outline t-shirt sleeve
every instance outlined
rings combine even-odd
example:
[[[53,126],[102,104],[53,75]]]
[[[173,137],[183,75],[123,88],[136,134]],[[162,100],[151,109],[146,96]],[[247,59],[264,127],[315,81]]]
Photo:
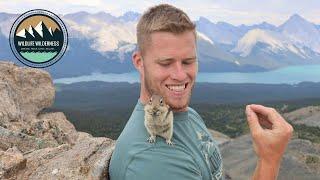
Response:
[[[134,156],[134,157],[129,164],[126,170],[125,176],[125,180],[163,180],[167,179],[182,180],[188,179],[189,180],[201,180],[202,178],[200,171],[196,164],[191,156],[186,153],[182,152],[169,153],[158,151],[154,149],[152,150],[148,150],[138,154]]]

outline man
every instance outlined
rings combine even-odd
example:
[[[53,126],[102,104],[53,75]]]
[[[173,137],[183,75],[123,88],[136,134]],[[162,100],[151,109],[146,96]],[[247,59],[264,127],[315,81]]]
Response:
[[[194,180],[223,179],[223,166],[220,152],[216,143],[207,129],[198,113],[188,106],[198,69],[198,65],[196,53],[196,33],[195,26],[184,12],[170,5],[163,4],[151,8],[143,14],[137,26],[137,35],[138,49],[132,56],[134,66],[139,71],[141,83],[140,97],[130,118],[118,139],[111,159],[109,171],[111,180],[156,180],[160,179],[177,180],[190,179]],[[258,105],[248,105],[246,109],[247,119],[254,142],[254,149],[258,157],[257,166],[252,179],[276,179],[279,169],[281,159],[292,133],[293,129],[274,109]],[[149,136],[144,126],[144,105],[148,102],[152,92],[162,95],[165,101],[174,110],[174,119],[173,146],[167,145],[162,137],[157,137],[156,143],[150,143],[146,140]],[[268,129],[262,128],[262,125]]]

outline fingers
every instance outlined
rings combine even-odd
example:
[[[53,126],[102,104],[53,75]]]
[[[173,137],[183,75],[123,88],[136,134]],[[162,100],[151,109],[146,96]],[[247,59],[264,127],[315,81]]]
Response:
[[[272,125],[272,129],[276,129],[283,130],[283,128],[288,129],[292,128],[290,124],[273,108],[267,107],[260,105],[259,105],[254,104],[250,105],[251,109],[255,112],[260,114],[266,117],[265,121],[266,120],[269,121]]]
[[[260,125],[265,129],[272,129],[272,124],[267,120],[262,117],[261,117],[258,115]]]
[[[259,123],[259,119],[257,115],[253,110],[252,112],[251,105],[247,105],[246,108],[246,112],[248,124],[252,134],[256,134],[263,130]]]
[[[279,120],[277,120],[280,116],[282,120],[282,118],[274,108],[271,108],[260,105],[259,105],[254,104],[250,105],[251,109],[255,112],[267,117],[267,120],[271,122],[271,123],[276,125],[277,124],[279,123]]]
[[[269,121],[268,120],[267,116],[261,115],[263,114],[256,113],[260,124],[265,130],[265,128],[270,129],[272,129],[272,125],[274,125]]]

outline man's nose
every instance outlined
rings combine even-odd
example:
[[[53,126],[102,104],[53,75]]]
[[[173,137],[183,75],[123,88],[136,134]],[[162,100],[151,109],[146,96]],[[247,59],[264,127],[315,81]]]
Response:
[[[186,79],[187,75],[186,71],[183,66],[181,62],[175,62],[174,67],[171,74],[172,79],[179,80],[177,81],[182,81]]]

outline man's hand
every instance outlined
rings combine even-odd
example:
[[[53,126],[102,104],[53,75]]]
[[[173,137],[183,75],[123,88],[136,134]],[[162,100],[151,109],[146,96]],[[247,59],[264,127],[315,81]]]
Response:
[[[288,143],[293,133],[293,129],[291,125],[285,121],[281,115],[274,109],[260,105],[256,105],[246,105],[246,111],[247,119],[253,140],[254,149],[259,159],[256,170],[253,177],[255,179],[276,179],[279,170],[281,159],[284,153]]]

